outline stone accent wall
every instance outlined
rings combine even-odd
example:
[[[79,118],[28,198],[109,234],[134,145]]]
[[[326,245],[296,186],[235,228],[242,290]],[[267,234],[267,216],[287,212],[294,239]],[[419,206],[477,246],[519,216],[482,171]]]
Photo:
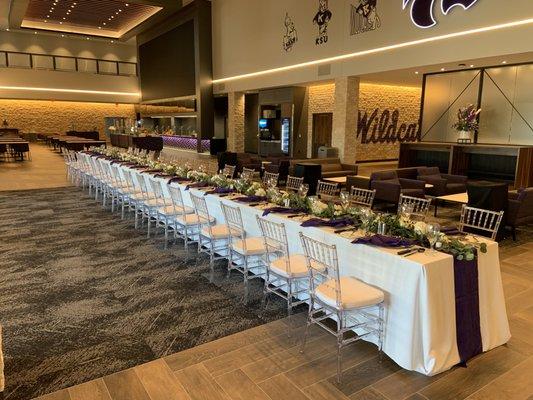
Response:
[[[236,152],[244,152],[245,142],[245,120],[244,116],[245,112],[245,96],[243,92],[230,92],[228,95],[228,113],[227,128],[228,126],[227,135],[227,147],[229,151]]]
[[[81,131],[97,129],[101,138],[105,138],[105,117],[114,117],[135,118],[136,106],[132,104],[96,103],[53,101],[23,100],[12,100],[0,99],[0,121],[7,120],[10,127],[17,128],[24,132],[30,132],[50,134],[63,134],[67,131],[73,129]]]
[[[352,133],[357,130],[357,112],[359,92],[360,81],[358,77],[343,77],[335,79],[335,101],[333,114],[332,139],[332,145],[338,148],[339,153],[339,157],[343,163],[352,164],[356,162],[357,143],[356,139]]]
[[[359,109],[363,115],[367,113],[369,119],[375,109],[379,107],[378,121],[383,111],[388,110],[391,114],[396,109],[400,112],[398,127],[404,123],[408,125],[419,121],[421,89],[417,87],[410,87],[361,83],[358,103],[353,106],[353,115],[357,115]],[[308,155],[311,155],[312,143],[312,122],[314,113],[334,112],[335,106],[335,84],[328,84],[324,85],[310,86],[309,91],[308,147]],[[394,143],[373,143],[361,144],[361,136],[356,140],[356,157],[357,161],[392,159],[398,158],[399,145],[398,140]],[[357,130],[350,134],[356,136]],[[331,144],[336,147],[335,143]]]

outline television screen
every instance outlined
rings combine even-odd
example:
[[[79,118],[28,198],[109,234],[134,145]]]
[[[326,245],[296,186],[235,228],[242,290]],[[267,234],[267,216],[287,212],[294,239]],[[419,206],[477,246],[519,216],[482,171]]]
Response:
[[[195,72],[194,21],[189,21],[139,46],[140,81],[143,101],[158,100],[185,96],[196,95]]]

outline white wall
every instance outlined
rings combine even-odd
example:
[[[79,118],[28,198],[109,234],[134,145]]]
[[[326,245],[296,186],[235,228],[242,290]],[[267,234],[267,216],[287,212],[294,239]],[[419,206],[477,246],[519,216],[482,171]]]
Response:
[[[106,41],[94,39],[88,40],[81,38],[62,37],[59,35],[35,34],[27,32],[11,31],[0,31],[0,51],[13,51],[33,53],[40,53],[50,55],[58,55],[105,59],[117,61],[136,62],[137,56],[135,43],[125,43]]]
[[[513,0],[505,3],[500,0],[480,0],[468,11],[456,6],[446,17],[440,10],[441,0],[435,1],[435,15],[439,24],[429,29],[418,28],[411,22],[409,10],[402,10],[402,0],[378,0],[378,13],[382,26],[376,30],[350,36],[350,16],[351,4],[357,4],[359,0],[328,0],[332,16],[328,28],[329,34],[328,43],[321,45],[314,44],[319,30],[311,21],[318,10],[318,0],[218,0],[213,2],[213,59],[215,80],[280,67],[442,35],[526,19],[533,18],[533,0]],[[295,84],[333,78],[340,76],[355,75],[508,54],[521,53],[531,51],[531,44],[525,38],[533,38],[533,24],[481,33],[367,55],[333,63],[330,75],[319,77],[317,65],[298,69],[227,82],[224,88],[215,84],[215,91],[219,92]],[[286,52],[282,46],[285,29],[284,24],[286,12],[293,18],[299,39],[292,51]]]

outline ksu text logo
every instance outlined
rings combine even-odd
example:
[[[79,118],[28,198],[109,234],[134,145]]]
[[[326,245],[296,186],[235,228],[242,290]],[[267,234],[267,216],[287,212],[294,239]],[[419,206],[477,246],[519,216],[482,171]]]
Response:
[[[479,0],[403,0],[403,9],[406,9],[410,2],[411,4],[411,19],[415,25],[421,28],[429,28],[435,26],[437,22],[434,15],[435,2],[440,2],[442,13],[446,16],[450,10],[457,6],[461,7],[465,10],[467,10],[475,4]]]
[[[332,12],[328,8],[328,0],[319,0],[319,9],[315,16],[313,20],[313,24],[317,25],[319,32],[315,44],[320,45],[328,42],[328,25],[330,21],[332,16]]]

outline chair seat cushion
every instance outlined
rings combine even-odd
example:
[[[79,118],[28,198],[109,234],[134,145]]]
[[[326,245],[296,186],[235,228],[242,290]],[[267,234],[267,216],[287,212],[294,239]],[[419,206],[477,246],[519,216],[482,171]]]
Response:
[[[210,230],[208,226],[204,227],[201,232],[203,236],[207,237],[211,239],[222,239],[229,238],[230,234],[230,232],[226,224],[222,224],[218,225],[210,226]]]
[[[202,225],[205,224],[210,223],[214,223],[216,219],[212,217],[211,216],[209,221],[202,217],[199,218],[195,213],[193,214],[188,214],[184,216],[180,216],[176,218],[176,222],[181,225],[188,226]]]
[[[281,257],[271,262],[270,267],[271,271],[277,275],[287,278],[291,277],[296,278],[304,277],[308,276],[308,272],[307,263],[305,255],[295,254],[288,257]]]
[[[351,309],[365,307],[380,304],[384,299],[384,293],[380,290],[364,283],[352,277],[340,277],[341,308],[346,309]],[[333,279],[320,284],[315,290],[316,297],[326,304],[332,307],[337,307],[336,300],[335,282]]]
[[[190,207],[185,206],[185,209],[179,206],[173,207],[175,206],[170,205],[166,206],[163,206],[157,209],[158,213],[162,214],[163,215],[175,215],[190,214],[194,213],[194,209]]]
[[[289,267],[287,269],[287,257],[281,257],[271,262],[270,267],[271,271],[277,275],[287,278],[298,278],[307,277],[309,274],[307,265],[307,261],[305,255],[301,254],[293,254],[295,255],[290,255],[288,259],[289,263]],[[318,264],[313,262],[316,265],[314,269],[325,270],[325,267],[318,267]],[[288,270],[288,269],[290,269],[290,274]]]
[[[231,248],[236,252],[242,255],[258,255],[265,254],[266,250],[264,244],[263,238],[255,237],[251,237],[244,240],[240,239],[232,241]]]

